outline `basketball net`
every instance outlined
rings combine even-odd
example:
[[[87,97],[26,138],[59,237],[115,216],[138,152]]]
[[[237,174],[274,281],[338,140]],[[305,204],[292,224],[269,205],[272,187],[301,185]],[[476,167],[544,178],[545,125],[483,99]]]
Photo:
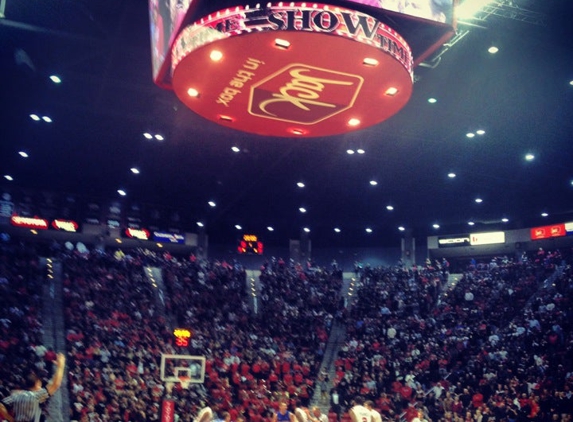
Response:
[[[184,389],[188,389],[191,382],[191,377],[185,376],[182,376],[178,377],[182,388]]]

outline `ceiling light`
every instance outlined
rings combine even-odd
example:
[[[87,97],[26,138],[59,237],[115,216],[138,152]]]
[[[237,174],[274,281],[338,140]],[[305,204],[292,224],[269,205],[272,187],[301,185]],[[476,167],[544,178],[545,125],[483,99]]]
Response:
[[[19,151],[19,153],[18,153],[21,157],[26,158],[30,157],[29,156],[27,152],[23,151]]]
[[[52,121],[52,119],[48,116],[42,116],[42,120],[43,120],[48,123],[51,123]]]
[[[121,189],[118,189],[117,192],[120,196],[126,196],[126,194],[127,194],[125,190]]]
[[[475,202],[478,203],[482,203],[483,201],[483,199],[478,197],[478,198],[475,199]]]
[[[360,124],[360,120],[355,118],[351,118],[348,122],[348,125],[351,126],[358,126]]]
[[[219,115],[219,120],[231,122],[235,121],[234,120],[231,116],[223,115]]]
[[[535,157],[533,154],[529,153],[525,155],[525,159],[528,161],[532,161],[536,158]]]
[[[363,60],[363,64],[367,66],[377,66],[379,63],[379,61],[373,58],[366,58]]]
[[[573,86],[573,81],[572,79],[569,83],[569,84]]]
[[[428,101],[429,103],[433,104],[437,102],[437,99],[432,97],[433,98],[429,98]]]
[[[398,89],[395,87],[390,87],[385,91],[385,95],[389,96],[393,96],[397,94],[398,93]]]
[[[365,150],[360,148],[355,151],[359,154],[365,154]]]
[[[13,181],[14,180],[12,176],[10,175],[4,175],[4,178],[9,181]]]
[[[436,223],[435,225],[434,223],[432,227],[435,229],[439,229],[440,227],[440,225]]]
[[[471,132],[468,132],[466,135],[467,138],[471,138],[475,137],[475,134]]]
[[[203,223],[199,221],[196,223],[198,227],[204,227],[204,223]]]
[[[219,61],[223,58],[223,54],[221,51],[217,50],[213,50],[210,54],[210,59],[213,61]]]
[[[306,185],[302,182],[298,182],[297,185],[299,188],[304,188],[305,186]]]
[[[287,49],[290,47],[291,43],[289,41],[282,39],[278,38],[276,39],[275,40],[275,46],[282,49]]]
[[[471,221],[470,222],[469,220],[468,225],[473,226],[475,225],[475,222]]]
[[[378,182],[375,180],[371,180],[369,183],[371,184],[369,185],[376,186],[378,185]]]
[[[304,207],[300,207],[299,210],[301,213],[306,213],[307,211]]]
[[[401,226],[399,226],[398,229],[400,231],[405,231],[405,227]]]
[[[394,209],[395,208],[391,205],[387,205],[386,208],[388,211],[393,211]]]
[[[452,172],[451,172],[449,173],[448,174],[448,178],[454,178],[456,177],[456,173]]]
[[[39,121],[41,119],[38,115],[34,114],[30,114],[30,118],[35,121]]]
[[[238,223],[236,226],[235,224],[235,228],[238,230],[242,230],[242,225],[241,227]]]
[[[209,201],[208,204],[210,207],[216,207],[216,203],[213,201]]]
[[[341,229],[337,227],[335,229],[334,227],[334,231],[337,233],[340,233],[341,231]]]
[[[274,228],[272,226],[268,226],[267,229],[268,231],[273,232],[274,230]]]
[[[189,88],[187,91],[187,94],[191,97],[198,97],[199,95],[199,91],[197,89],[193,88]]]
[[[544,217],[548,217],[549,214],[546,212],[544,212],[540,214],[542,215],[540,216]]]
[[[134,174],[139,174],[140,172],[140,170],[138,168],[134,167],[133,167],[129,170]]]
[[[61,78],[56,75],[52,75],[49,77],[51,81],[57,84],[61,83],[62,82]]]
[[[165,140],[164,139],[164,137],[162,135],[158,134],[157,134],[154,136],[156,140],[161,141]]]
[[[488,48],[488,52],[491,54],[496,54],[499,50],[499,48],[495,46],[492,46]]]
[[[481,129],[479,130],[477,130],[476,133],[477,135],[481,135],[480,136],[485,134],[485,130]]]
[[[345,152],[347,152],[347,154],[351,155],[355,153],[355,151],[353,149],[349,149]]]
[[[240,152],[240,148],[236,146],[234,146],[231,148],[233,152],[237,153]]]
[[[372,233],[372,229],[371,228],[367,228],[364,230],[368,233]]]
[[[293,134],[298,136],[303,135],[306,133],[304,130],[300,129],[292,129],[291,131]]]
[[[505,223],[509,222],[509,219],[507,218],[502,218],[501,221]]]
[[[152,134],[146,132],[146,133],[143,134],[143,135],[145,138],[150,140],[153,139],[153,135],[150,135]]]
[[[305,231],[303,232],[309,233],[310,231],[311,230],[307,227],[306,227],[302,229]]]

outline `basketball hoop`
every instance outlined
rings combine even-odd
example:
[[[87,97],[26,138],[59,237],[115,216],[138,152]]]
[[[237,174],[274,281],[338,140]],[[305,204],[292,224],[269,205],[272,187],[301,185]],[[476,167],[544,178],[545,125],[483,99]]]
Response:
[[[191,377],[185,376],[180,376],[178,377],[182,388],[184,389],[188,389],[191,382]]]

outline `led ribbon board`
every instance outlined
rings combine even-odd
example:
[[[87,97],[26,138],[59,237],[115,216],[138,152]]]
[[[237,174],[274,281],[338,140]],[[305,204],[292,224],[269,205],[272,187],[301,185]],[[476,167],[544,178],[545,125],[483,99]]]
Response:
[[[385,120],[400,110],[411,97],[413,78],[413,60],[410,48],[403,38],[391,28],[365,13],[324,4],[294,3],[267,4],[256,8],[235,7],[213,13],[184,28],[176,40],[172,52],[172,77],[173,89],[182,102],[197,114],[227,127],[262,135],[288,137],[313,137],[339,134],[370,126]]]

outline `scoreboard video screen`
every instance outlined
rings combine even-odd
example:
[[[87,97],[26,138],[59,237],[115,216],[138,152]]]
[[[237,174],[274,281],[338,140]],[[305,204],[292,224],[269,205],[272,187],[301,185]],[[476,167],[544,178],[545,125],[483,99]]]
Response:
[[[251,254],[262,255],[264,247],[262,242],[258,238],[256,235],[249,234],[245,234],[239,242],[237,249],[239,254]]]

